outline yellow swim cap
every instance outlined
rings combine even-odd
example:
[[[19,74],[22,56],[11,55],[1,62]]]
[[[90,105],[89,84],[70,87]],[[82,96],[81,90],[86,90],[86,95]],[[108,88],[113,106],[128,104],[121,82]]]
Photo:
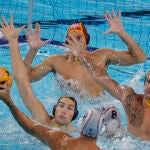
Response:
[[[5,68],[0,66],[0,90],[3,89],[5,89],[5,86],[3,86],[7,83],[9,83],[10,87],[12,86],[12,78],[9,73],[9,71]]]
[[[146,102],[146,107],[147,105],[150,109],[150,99],[147,99]]]

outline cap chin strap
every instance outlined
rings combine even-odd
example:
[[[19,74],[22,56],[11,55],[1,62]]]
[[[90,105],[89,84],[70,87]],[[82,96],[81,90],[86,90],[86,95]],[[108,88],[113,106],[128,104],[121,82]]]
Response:
[[[54,117],[52,121],[49,125],[51,127],[62,128],[60,127],[64,126],[57,123],[56,122]]]
[[[146,106],[150,108],[150,99],[147,99],[146,102]]]
[[[80,60],[76,57],[74,58],[75,62],[75,63],[80,64]]]

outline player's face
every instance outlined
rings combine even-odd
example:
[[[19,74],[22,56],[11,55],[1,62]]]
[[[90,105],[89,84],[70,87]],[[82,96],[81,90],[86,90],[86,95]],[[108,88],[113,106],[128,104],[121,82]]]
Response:
[[[148,72],[147,77],[145,83],[144,92],[146,99],[150,99],[150,72]]]
[[[59,100],[59,102],[56,107],[55,116],[55,118],[57,122],[58,123],[62,125],[70,124],[72,120],[75,110],[75,105],[73,101],[68,99],[69,98],[65,99],[67,98],[61,98],[63,99]]]

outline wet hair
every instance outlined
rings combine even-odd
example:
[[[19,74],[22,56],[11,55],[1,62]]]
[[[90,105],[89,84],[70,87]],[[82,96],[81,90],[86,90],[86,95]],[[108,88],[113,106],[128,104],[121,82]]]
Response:
[[[74,114],[72,120],[72,121],[76,119],[78,115],[78,113],[77,102],[75,98],[70,96],[66,96],[68,97],[60,97],[58,100],[56,105],[54,105],[53,110],[53,116],[55,116],[55,113],[57,105],[62,98],[67,98],[71,100],[75,103],[75,109]]]

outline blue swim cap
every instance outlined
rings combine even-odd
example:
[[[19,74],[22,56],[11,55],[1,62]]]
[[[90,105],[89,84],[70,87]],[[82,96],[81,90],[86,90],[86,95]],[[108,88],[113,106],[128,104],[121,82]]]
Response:
[[[100,134],[107,132],[107,133],[112,135],[112,132],[117,130],[119,127],[121,123],[120,118],[120,114],[118,110],[115,106],[110,105],[108,106],[104,106],[102,107],[89,109],[87,113],[84,116],[82,120],[82,122],[81,133],[88,136],[95,138]],[[105,130],[103,132],[102,130],[105,126]],[[110,130],[110,122],[112,127]]]

